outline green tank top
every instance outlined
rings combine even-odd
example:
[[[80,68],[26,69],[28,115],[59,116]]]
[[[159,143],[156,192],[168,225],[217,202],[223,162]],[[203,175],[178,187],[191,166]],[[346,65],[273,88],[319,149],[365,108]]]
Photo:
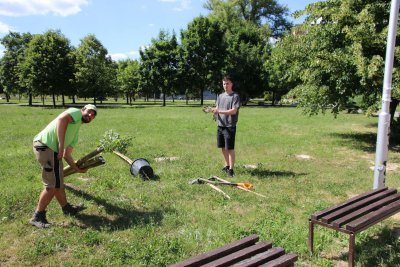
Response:
[[[65,136],[64,145],[65,148],[69,146],[74,147],[78,144],[78,135],[80,127],[82,123],[82,114],[80,109],[74,108],[70,108],[65,111],[72,117],[73,121],[67,125]],[[57,124],[58,117],[57,117],[44,128],[40,133],[35,136],[33,141],[38,141],[46,145],[54,151],[58,152]]]

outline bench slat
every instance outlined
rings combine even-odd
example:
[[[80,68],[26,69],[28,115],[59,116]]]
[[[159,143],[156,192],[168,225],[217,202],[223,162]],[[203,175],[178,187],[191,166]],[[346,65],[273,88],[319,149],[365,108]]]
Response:
[[[250,258],[237,263],[231,266],[232,267],[255,267],[265,263],[283,255],[284,255],[285,251],[283,248],[278,247],[274,247],[265,252],[263,252],[254,256]]]
[[[378,209],[395,201],[400,199],[400,194],[398,193],[394,195],[391,195],[387,197],[369,205],[365,207],[355,211],[343,217],[339,218],[332,222],[333,227],[340,227],[345,224],[358,218],[368,213]]]
[[[317,220],[324,216],[325,215],[335,211],[341,208],[345,207],[365,198],[375,194],[379,193],[388,189],[387,187],[379,189],[378,189],[368,192],[362,194],[349,199],[349,200],[323,210],[312,215],[311,214],[311,219],[316,220]]]
[[[389,189],[391,190],[386,190],[373,195],[358,201],[352,204],[342,208],[332,213],[326,215],[321,218],[321,221],[325,223],[329,223],[334,220],[341,217],[346,215],[351,212],[356,211],[364,206],[369,205],[369,204],[380,200],[388,196],[396,193],[398,191],[395,189]]]
[[[206,267],[220,267],[229,266],[233,264],[243,260],[247,258],[249,258],[259,253],[266,251],[272,247],[272,242],[268,241],[264,241],[266,242],[261,242],[254,245],[233,253],[217,259],[213,261],[203,265],[201,266]]]
[[[392,203],[377,210],[357,219],[357,220],[353,221],[346,225],[346,229],[353,232],[356,232],[380,221],[400,211],[400,201],[396,201]]]
[[[291,253],[287,254],[286,254],[274,260],[262,265],[259,266],[262,267],[282,267],[293,266],[295,261],[297,261],[298,257],[297,254]]]
[[[221,247],[215,249],[194,257],[170,266],[171,267],[183,267],[198,266],[209,262],[229,254],[235,252],[252,245],[256,243],[260,238],[256,235],[251,235],[244,238],[233,242]]]

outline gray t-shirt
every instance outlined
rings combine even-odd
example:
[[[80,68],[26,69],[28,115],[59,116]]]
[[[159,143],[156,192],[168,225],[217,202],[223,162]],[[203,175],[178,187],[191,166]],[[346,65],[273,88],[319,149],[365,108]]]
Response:
[[[218,95],[216,104],[219,110],[225,111],[234,108],[238,109],[237,113],[234,115],[232,115],[218,114],[217,118],[218,126],[227,127],[236,127],[237,122],[238,120],[240,104],[240,99],[238,94],[234,92],[233,91],[230,95],[225,92],[219,95]]]

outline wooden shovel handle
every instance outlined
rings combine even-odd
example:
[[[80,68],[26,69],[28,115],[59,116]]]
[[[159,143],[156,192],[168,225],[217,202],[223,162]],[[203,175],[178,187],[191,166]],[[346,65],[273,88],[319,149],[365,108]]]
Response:
[[[113,150],[113,153],[117,155],[121,158],[123,159],[131,165],[133,162],[132,160],[123,154],[115,150]]]
[[[207,183],[210,187],[219,192],[223,194],[225,198],[230,199],[230,196],[228,195],[216,186],[212,184],[208,183]]]

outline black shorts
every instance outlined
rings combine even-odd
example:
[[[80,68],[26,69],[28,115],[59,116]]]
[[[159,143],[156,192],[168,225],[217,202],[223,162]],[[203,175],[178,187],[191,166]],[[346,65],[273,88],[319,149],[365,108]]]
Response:
[[[235,139],[236,131],[236,127],[224,127],[218,126],[217,135],[217,147],[219,148],[223,148],[229,150],[233,150],[235,146]]]

